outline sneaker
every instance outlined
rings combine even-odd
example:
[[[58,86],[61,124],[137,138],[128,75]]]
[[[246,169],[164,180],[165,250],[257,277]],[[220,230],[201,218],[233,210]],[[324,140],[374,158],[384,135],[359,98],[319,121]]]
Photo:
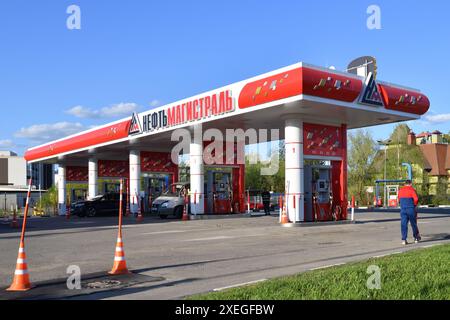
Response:
[[[409,243],[405,240],[403,240],[402,243],[402,245],[406,245]]]
[[[421,238],[416,238],[414,241],[416,244],[420,242]]]

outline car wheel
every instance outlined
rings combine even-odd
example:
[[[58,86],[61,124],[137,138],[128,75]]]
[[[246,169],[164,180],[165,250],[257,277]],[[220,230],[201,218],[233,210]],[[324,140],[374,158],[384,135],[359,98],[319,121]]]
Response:
[[[162,219],[167,219],[167,215],[160,215],[158,216]]]
[[[181,219],[183,214],[183,210],[182,206],[178,206],[180,207],[176,207],[174,211],[174,216],[177,218]]]
[[[86,214],[88,217],[92,217],[96,216],[97,213],[95,208],[93,207],[89,207],[88,209],[87,207]]]

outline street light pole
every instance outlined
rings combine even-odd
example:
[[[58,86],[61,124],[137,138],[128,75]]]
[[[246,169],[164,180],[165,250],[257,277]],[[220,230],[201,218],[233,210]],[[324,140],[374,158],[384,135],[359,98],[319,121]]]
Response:
[[[384,172],[384,197],[383,208],[386,208],[387,200],[387,184],[386,180],[387,172],[387,145],[385,145],[385,155]]]
[[[386,183],[387,177],[387,148],[391,141],[391,139],[386,139],[388,140],[377,140],[378,144],[384,146],[385,153],[384,168],[384,195],[383,208],[386,208],[387,200],[387,181]]]

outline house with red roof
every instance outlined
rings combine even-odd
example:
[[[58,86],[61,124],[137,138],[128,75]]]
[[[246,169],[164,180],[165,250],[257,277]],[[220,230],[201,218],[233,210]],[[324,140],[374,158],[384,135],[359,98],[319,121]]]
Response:
[[[441,132],[436,130],[432,132],[425,132],[415,135],[414,132],[410,132],[408,136],[408,144],[413,144],[419,147],[424,157],[424,167],[420,168],[428,173],[428,190],[430,195],[435,195],[439,193],[445,193],[445,192],[450,201],[450,145],[449,143]]]

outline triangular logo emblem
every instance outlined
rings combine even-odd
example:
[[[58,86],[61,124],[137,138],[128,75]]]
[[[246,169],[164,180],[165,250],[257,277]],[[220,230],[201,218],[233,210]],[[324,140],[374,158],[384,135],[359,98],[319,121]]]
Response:
[[[129,135],[133,135],[138,134],[142,132],[140,123],[138,115],[135,113],[132,114],[131,123],[129,129]]]
[[[360,100],[360,103],[368,105],[376,106],[380,106],[383,107],[384,105],[381,94],[372,72],[370,72],[366,80],[364,89],[363,94]]]

